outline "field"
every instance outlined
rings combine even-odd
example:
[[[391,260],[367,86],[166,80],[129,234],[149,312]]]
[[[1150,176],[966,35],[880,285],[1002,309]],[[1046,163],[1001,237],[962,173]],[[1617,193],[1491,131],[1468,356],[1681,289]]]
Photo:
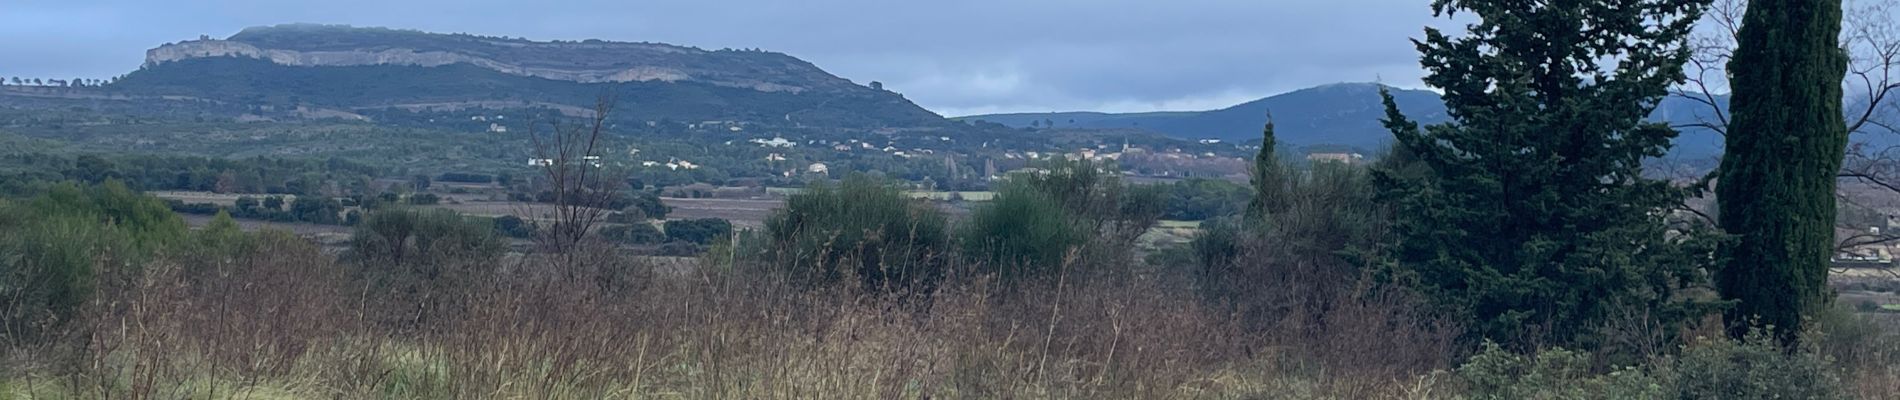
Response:
[[[267,194],[223,193],[217,193],[197,191],[151,191],[150,195],[169,200],[177,200],[189,204],[213,204],[221,206],[232,206],[239,197],[246,197],[261,198],[273,195]],[[296,195],[275,195],[280,196],[287,202],[293,201]]]

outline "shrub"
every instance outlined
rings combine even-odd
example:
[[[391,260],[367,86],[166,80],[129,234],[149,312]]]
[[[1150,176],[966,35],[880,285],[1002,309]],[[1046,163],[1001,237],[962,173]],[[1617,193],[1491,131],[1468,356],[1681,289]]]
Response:
[[[1045,278],[1069,264],[1082,264],[1085,270],[1103,272],[1110,268],[1125,268],[1134,248],[1134,240],[1157,224],[1162,211],[1162,193],[1159,186],[1134,187],[1125,185],[1110,172],[1113,166],[1085,161],[1055,161],[1045,165],[1045,173],[1015,174],[999,187],[995,199],[974,211],[960,234],[964,254],[977,264],[979,272],[996,274],[1006,281]]]
[[[354,255],[367,264],[406,265],[434,265],[491,259],[500,253],[502,246],[492,226],[474,218],[465,217],[453,211],[444,209],[428,210],[393,209],[374,212],[356,227],[351,243]]]
[[[98,267],[130,269],[140,267],[142,261],[170,249],[188,234],[185,224],[162,200],[133,192],[117,181],[107,180],[104,184],[87,188],[66,184],[54,186],[47,193],[24,205],[0,204],[0,330],[0,339],[30,337],[70,321],[77,307],[93,297],[95,288],[107,284],[102,277],[129,277],[131,271],[102,270]]]
[[[1672,397],[1683,399],[1730,399],[1734,400],[1773,399],[1843,399],[1840,381],[1833,371],[1832,362],[1811,346],[1790,349],[1779,346],[1776,340],[1764,334],[1752,334],[1740,341],[1723,339],[1689,347],[1667,373],[1675,374],[1676,386]]]
[[[866,289],[926,289],[942,275],[947,244],[946,220],[942,213],[928,204],[909,198],[897,187],[862,176],[851,176],[836,186],[821,183],[787,199],[786,205],[766,220],[767,236],[772,244],[766,264],[807,284],[829,284],[853,278]]]
[[[631,244],[657,244],[667,241],[667,235],[663,233],[652,225],[645,223],[634,223],[623,225],[612,225],[601,228],[600,235],[604,238],[612,241]]]
[[[1509,352],[1495,343],[1485,342],[1482,351],[1457,369],[1456,375],[1466,386],[1466,398],[1476,400],[1548,399],[1554,400],[1613,399],[1659,399],[1671,392],[1667,382],[1636,368],[1619,369],[1606,374],[1596,374],[1591,371],[1592,362],[1588,354],[1561,349],[1550,349],[1528,356]]]
[[[729,237],[733,230],[729,221],[717,218],[704,218],[689,220],[669,220],[664,223],[665,236],[668,240],[688,242],[701,245],[709,244],[716,240]]]
[[[483,184],[493,182],[495,178],[491,175],[474,173],[452,172],[440,174],[434,181],[447,182],[472,183]]]
[[[1592,360],[1587,354],[1561,349],[1548,349],[1529,356],[1509,352],[1495,343],[1485,342],[1483,350],[1457,369],[1457,374],[1471,399],[1648,399],[1666,398],[1703,400],[1732,399],[1846,399],[1829,358],[1812,346],[1791,349],[1782,347],[1768,335],[1754,334],[1740,341],[1721,338],[1687,347],[1679,356],[1666,356],[1651,360],[1644,365],[1615,368],[1606,373],[1594,373]]]
[[[1021,185],[1007,185],[990,203],[976,209],[962,228],[959,237],[964,254],[972,260],[982,273],[993,274],[1006,281],[1049,276],[1072,254],[1080,249],[1092,236],[1087,227],[1079,223],[1054,198],[1033,188]]]
[[[504,236],[514,238],[531,238],[535,233],[535,227],[518,217],[511,215],[505,215],[494,219],[494,225],[497,232]]]
[[[419,193],[409,196],[409,203],[413,205],[434,205],[440,203],[440,197],[431,193]]]
[[[340,214],[344,207],[336,199],[313,196],[298,196],[292,201],[289,213],[294,220],[319,224],[337,225],[343,222]]]
[[[373,297],[401,305],[390,309],[411,310],[386,316],[399,326],[414,327],[430,321],[437,316],[461,312],[469,298],[457,295],[480,283],[494,271],[495,261],[505,248],[492,223],[484,219],[467,217],[446,209],[427,210],[389,209],[374,212],[356,226],[351,242],[351,251],[356,260],[358,275],[367,280],[371,290],[383,293]]]

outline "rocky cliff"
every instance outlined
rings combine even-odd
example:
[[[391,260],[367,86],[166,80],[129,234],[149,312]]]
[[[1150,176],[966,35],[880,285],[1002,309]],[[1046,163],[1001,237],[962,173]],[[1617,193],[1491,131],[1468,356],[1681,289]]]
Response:
[[[314,67],[389,65],[430,67],[463,63],[507,74],[584,83],[621,82],[677,82],[686,81],[769,92],[837,91],[857,89],[850,81],[826,73],[810,63],[779,53],[733,50],[709,50],[653,43],[634,43],[591,40],[579,42],[548,42],[481,36],[328,25],[281,25],[247,29],[225,40],[204,39],[167,44],[147,51],[146,67],[196,58],[231,57],[263,59],[279,65]]]

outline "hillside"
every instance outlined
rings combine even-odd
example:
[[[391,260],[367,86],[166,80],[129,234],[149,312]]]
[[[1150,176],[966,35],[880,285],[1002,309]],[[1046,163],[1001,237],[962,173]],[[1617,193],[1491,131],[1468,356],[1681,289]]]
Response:
[[[956,125],[892,92],[860,86],[787,54],[748,50],[710,50],[654,43],[543,41],[327,25],[284,25],[248,29],[223,40],[209,38],[168,44],[149,50],[144,66],[105,87],[73,89],[59,94],[64,98],[107,96],[128,102],[186,101],[201,105],[230,104],[268,118],[363,117],[377,111],[442,112],[473,108],[550,108],[575,113],[591,107],[597,97],[607,93],[617,99],[616,115],[624,122],[667,121],[729,121],[751,125],[850,129],[944,127]],[[229,117],[231,107],[192,107],[193,111]],[[272,110],[300,110],[295,113],[267,114]],[[155,106],[175,110],[176,103]]]
[[[1370,83],[1338,83],[1297,90],[1215,110],[1192,112],[1128,113],[1124,114],[1077,112],[977,115],[955,118],[967,121],[986,121],[1014,127],[1028,127],[1039,120],[1059,128],[1143,128],[1186,139],[1210,138],[1237,141],[1256,139],[1265,116],[1271,109],[1279,139],[1285,143],[1296,146],[1343,145],[1370,150],[1382,148],[1390,142],[1392,134],[1379,124],[1385,113],[1378,97],[1379,85]],[[1390,88],[1402,111],[1421,123],[1439,123],[1448,120],[1438,94],[1432,91]],[[1707,130],[1685,129],[1671,154],[1681,157],[1704,157],[1719,154],[1722,138]],[[1695,123],[1697,116],[1710,115],[1705,106],[1681,99],[1666,99],[1654,114],[1655,119],[1680,124]]]
[[[1264,98],[1216,110],[1194,112],[1116,113],[1033,113],[966,116],[957,119],[987,121],[1015,127],[1025,127],[1036,121],[1053,121],[1056,127],[1097,128],[1141,128],[1188,139],[1210,138],[1234,141],[1257,139],[1261,125],[1271,109],[1279,138],[1284,142],[1300,145],[1334,144],[1368,148],[1380,148],[1390,136],[1378,122],[1384,112],[1378,96],[1379,85],[1366,83],[1342,83],[1313,87]],[[1443,106],[1434,92],[1393,88],[1392,92],[1401,108],[1414,117],[1426,122],[1444,121]]]

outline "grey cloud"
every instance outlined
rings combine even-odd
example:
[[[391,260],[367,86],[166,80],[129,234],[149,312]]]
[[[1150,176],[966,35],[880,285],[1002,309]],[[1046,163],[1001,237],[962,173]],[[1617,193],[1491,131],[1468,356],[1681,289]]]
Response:
[[[1205,0],[978,0],[929,2],[880,0],[448,1],[216,1],[182,2],[129,0],[83,1],[37,1],[6,5],[0,15],[0,76],[61,77],[106,77],[135,69],[145,48],[202,34],[224,36],[248,26],[295,22],[337,23],[547,39],[599,39],[662,42],[711,48],[759,48],[790,53],[856,82],[880,81],[926,107],[950,115],[976,112],[1108,109],[1114,111],[1218,107],[1251,98],[1323,83],[1376,80],[1402,86],[1416,86],[1420,72],[1408,40],[1433,21],[1426,0],[1293,0],[1271,1]]]

